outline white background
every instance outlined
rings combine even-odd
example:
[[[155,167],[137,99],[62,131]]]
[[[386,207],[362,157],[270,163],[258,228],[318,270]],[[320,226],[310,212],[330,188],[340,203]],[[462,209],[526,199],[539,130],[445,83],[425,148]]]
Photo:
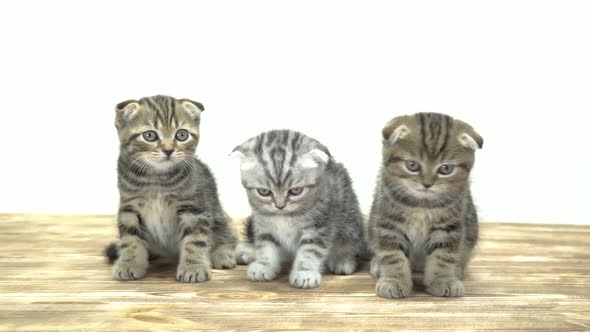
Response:
[[[590,108],[590,1],[435,1],[431,2],[353,1],[215,1],[108,2],[17,1],[0,3],[0,142],[0,212],[73,213],[115,213],[117,208],[116,163],[118,144],[114,123],[114,105],[121,101],[159,93],[201,101],[206,107],[202,121],[202,139],[197,152],[215,171],[225,208],[234,216],[244,216],[250,211],[240,182],[237,161],[226,158],[235,145],[265,129],[296,128],[325,143],[334,155],[350,169],[364,212],[368,213],[380,157],[380,130],[386,121],[400,114],[427,111],[445,112],[472,124],[485,139],[484,149],[478,152],[472,187],[484,221],[590,224],[587,209],[590,181],[587,114]]]

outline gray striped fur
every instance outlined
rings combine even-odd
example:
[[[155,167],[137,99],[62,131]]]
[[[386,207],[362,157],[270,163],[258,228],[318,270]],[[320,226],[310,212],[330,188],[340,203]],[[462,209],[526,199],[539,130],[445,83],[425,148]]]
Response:
[[[369,230],[370,245],[375,254],[371,264],[371,274],[378,279],[376,290],[377,295],[387,298],[401,298],[409,295],[412,288],[412,271],[424,272],[424,282],[427,291],[437,296],[462,296],[464,292],[462,281],[464,272],[478,237],[478,222],[476,210],[471,197],[469,182],[469,175],[474,163],[474,151],[483,145],[483,139],[467,124],[443,114],[431,113],[420,113],[413,115],[394,118],[383,128],[383,161],[378,179],[370,215]],[[438,173],[442,164],[454,165],[453,173],[446,175]],[[414,161],[421,166],[420,170],[413,172],[406,167],[408,161]]]
[[[291,263],[290,284],[298,288],[311,288],[320,286],[322,269],[326,266],[334,274],[351,274],[356,270],[359,258],[365,251],[361,213],[351,180],[344,166],[334,160],[327,148],[316,140],[297,132],[288,130],[274,130],[258,135],[235,148],[234,153],[240,155],[242,180],[253,212],[248,221],[248,236],[250,243],[238,245],[237,254],[239,263],[248,264],[248,279],[255,281],[265,281],[275,279],[279,274],[282,262]],[[303,187],[303,191],[299,196],[288,195],[289,189]],[[271,197],[263,197],[258,192],[259,187],[272,191]]]
[[[116,107],[116,125],[120,140],[120,152],[118,162],[118,184],[120,199],[118,217],[119,239],[107,247],[106,253],[113,265],[113,278],[121,280],[130,280],[142,278],[148,269],[148,257],[167,257],[178,261],[176,279],[185,282],[202,282],[210,279],[210,268],[233,268],[235,264],[234,252],[236,241],[219,200],[215,180],[209,168],[194,155],[200,136],[200,114],[204,109],[200,103],[184,99],[178,100],[164,95],[122,102]],[[153,142],[147,141],[142,134],[147,131],[155,131],[159,138]],[[182,128],[189,132],[186,140],[181,141],[175,137]]]

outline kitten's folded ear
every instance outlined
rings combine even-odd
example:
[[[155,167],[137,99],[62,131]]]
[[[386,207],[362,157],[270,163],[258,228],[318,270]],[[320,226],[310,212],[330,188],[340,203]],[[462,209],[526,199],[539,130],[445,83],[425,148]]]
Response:
[[[473,150],[482,149],[484,141],[482,137],[469,125],[461,121],[461,127],[459,136],[459,140],[462,145],[469,148]]]
[[[324,147],[319,147],[313,149],[302,156],[300,163],[301,167],[306,168],[313,168],[324,167],[328,162],[330,158],[330,154],[328,150]]]
[[[201,113],[205,110],[203,104],[200,103],[189,99],[181,99],[180,101],[181,103],[185,108],[187,110],[192,114],[194,118],[199,118]]]
[[[252,155],[251,154],[252,149],[257,139],[257,137],[253,137],[236,146],[232,151],[229,156],[231,158],[239,158],[242,160],[248,156]]]
[[[241,149],[241,145],[239,145],[235,147],[229,155],[230,158],[235,159],[239,158],[240,160],[244,158],[245,156]]]
[[[235,147],[230,154],[229,157],[233,159],[240,159],[240,171],[245,172],[253,171],[256,166],[256,163],[251,156],[249,152],[249,148],[248,147],[249,141]]]
[[[135,100],[127,100],[116,105],[115,109],[116,113],[116,119],[115,123],[116,127],[120,129],[125,126],[127,122],[133,118],[137,113],[140,108],[139,102]]]
[[[392,145],[398,141],[398,140],[403,139],[410,133],[410,130],[406,124],[405,119],[407,117],[396,117],[390,121],[386,124],[382,131],[383,139],[383,144],[388,144]]]

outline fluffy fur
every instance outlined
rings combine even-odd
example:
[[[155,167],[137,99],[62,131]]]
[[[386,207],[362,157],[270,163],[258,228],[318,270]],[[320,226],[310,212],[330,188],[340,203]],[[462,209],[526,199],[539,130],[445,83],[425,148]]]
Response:
[[[236,240],[228,224],[228,220],[219,201],[214,177],[208,167],[194,155],[200,136],[199,128],[201,113],[204,109],[200,103],[185,99],[178,100],[168,96],[156,96],[119,103],[116,108],[116,125],[120,141],[120,153],[118,161],[118,186],[120,194],[120,204],[117,218],[120,238],[106,248],[105,253],[113,264],[112,277],[119,280],[132,280],[142,278],[148,269],[148,257],[168,257],[178,260],[176,279],[185,282],[202,282],[211,279],[210,268],[232,268],[236,264],[234,254]]]
[[[356,271],[359,257],[364,253],[362,219],[357,199],[352,187],[351,179],[343,165],[335,161],[326,147],[317,141],[300,133],[287,130],[274,130],[259,135],[236,147],[234,151],[241,159],[241,178],[253,211],[247,224],[249,243],[239,245],[237,251],[238,263],[249,264],[247,275],[249,280],[266,281],[275,279],[279,274],[282,262],[292,262],[289,280],[291,285],[298,288],[312,288],[320,286],[324,264],[334,274],[350,274]]]
[[[415,115],[396,117],[383,128],[383,159],[370,216],[369,231],[370,243],[375,255],[371,263],[371,274],[378,279],[376,290],[377,295],[387,298],[401,298],[409,295],[412,288],[412,270],[424,273],[424,282],[427,291],[436,296],[462,296],[464,292],[462,278],[478,236],[478,220],[470,192],[469,175],[474,163],[475,150],[482,147],[483,139],[467,124],[443,114],[431,113],[419,113]]]

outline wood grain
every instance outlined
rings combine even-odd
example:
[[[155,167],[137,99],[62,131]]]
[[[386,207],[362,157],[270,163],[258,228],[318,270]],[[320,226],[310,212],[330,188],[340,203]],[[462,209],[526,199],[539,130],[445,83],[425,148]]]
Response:
[[[436,298],[425,293],[419,277],[415,277],[416,289],[412,297],[402,300],[387,300],[376,297],[374,293],[375,282],[367,273],[367,266],[353,276],[333,276],[326,273],[321,288],[312,290],[300,290],[289,287],[285,272],[276,282],[254,283],[246,280],[244,266],[231,270],[214,270],[212,281],[202,284],[185,284],[174,281],[174,266],[159,264],[153,265],[145,279],[132,282],[113,281],[102,253],[103,246],[115,237],[115,220],[110,216],[0,215],[0,330],[60,331],[65,330],[99,331],[110,330],[357,330],[541,330],[590,331],[590,226],[580,226],[482,223],[481,241],[465,282],[466,296],[458,299]]]

